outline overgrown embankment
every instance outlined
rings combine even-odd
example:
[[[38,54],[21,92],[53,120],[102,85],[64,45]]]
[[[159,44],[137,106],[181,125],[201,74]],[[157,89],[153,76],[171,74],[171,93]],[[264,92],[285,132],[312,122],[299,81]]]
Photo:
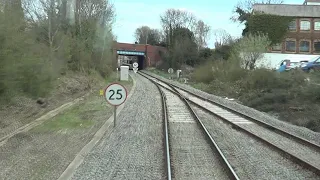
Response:
[[[284,121],[294,124],[306,127],[314,131],[320,132],[320,123],[319,119],[320,113],[320,86],[312,82],[305,80],[308,78],[315,79],[319,78],[320,74],[314,74],[310,75],[300,71],[293,71],[281,73],[265,69],[245,70],[246,69],[232,67],[228,61],[210,61],[198,67],[197,66],[191,76],[189,83],[194,87],[215,95],[231,98],[245,105],[270,114]],[[168,77],[168,73],[158,70],[152,70],[157,74]]]
[[[86,92],[97,82],[109,77],[111,72],[113,55],[111,49],[112,49],[114,37],[112,33],[112,27],[114,15],[114,7],[107,1],[84,2],[76,6],[70,2],[66,1],[41,1],[40,5],[35,2],[27,1],[15,0],[13,4],[9,0],[0,5],[0,108],[3,112],[9,109],[15,109],[7,112],[31,112],[30,117],[42,111],[38,106],[45,107],[51,107],[55,105],[78,96]],[[0,125],[5,126],[2,118],[1,118]],[[91,9],[85,12],[80,9]]]

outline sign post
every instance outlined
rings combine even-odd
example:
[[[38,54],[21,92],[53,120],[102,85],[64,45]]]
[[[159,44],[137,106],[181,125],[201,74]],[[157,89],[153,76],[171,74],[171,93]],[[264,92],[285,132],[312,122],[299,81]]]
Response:
[[[133,70],[136,74],[138,70],[138,63],[136,62],[134,63],[133,64]]]
[[[126,88],[122,85],[117,83],[113,83],[109,85],[108,85],[105,90],[104,93],[104,97],[105,97],[107,102],[111,105],[114,106],[114,128],[116,125],[116,110],[117,106],[118,106],[124,103],[127,97],[127,92]]]

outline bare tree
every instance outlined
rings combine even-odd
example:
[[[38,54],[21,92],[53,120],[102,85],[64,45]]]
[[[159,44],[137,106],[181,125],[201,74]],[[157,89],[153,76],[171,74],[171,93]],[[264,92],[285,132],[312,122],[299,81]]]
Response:
[[[215,29],[213,35],[214,33],[215,43],[214,41],[215,47],[219,47],[220,46],[229,44],[232,40],[232,37],[231,36],[226,30],[222,29]]]
[[[234,13],[232,17],[231,18],[234,22],[239,21],[239,16],[241,16],[241,12],[239,15],[239,10],[245,14],[248,14],[252,12],[253,6],[255,4],[259,4],[257,3],[264,4],[281,4],[285,1],[281,0],[241,0],[243,1],[239,1],[235,7],[233,13]]]
[[[162,35],[159,29],[153,29],[147,26],[142,26],[136,29],[134,35],[136,43],[137,41],[140,44],[145,44],[158,45],[161,41]]]
[[[201,20],[198,20],[197,25],[196,23],[195,36],[198,47],[198,51],[201,48],[207,47],[207,43],[209,36],[210,30],[210,26],[206,24]]]
[[[72,38],[85,45],[86,43],[87,49],[91,52],[98,50],[102,53],[100,59],[103,59],[105,46],[111,44],[105,42],[108,38],[110,42],[113,39],[111,30],[115,15],[114,9],[112,4],[105,0],[96,0],[92,1],[88,0],[39,0],[35,1],[31,0],[25,0],[25,5],[24,5],[29,21],[36,27],[47,34],[47,37],[42,37],[44,41],[46,41],[49,46],[50,52],[50,60],[53,55],[61,46],[66,38],[60,37],[69,32],[72,34]],[[79,43],[73,43],[72,48],[74,51],[72,58],[73,59],[81,59]],[[77,61],[78,67],[82,66],[78,60]]]
[[[148,42],[148,38],[151,31],[151,28],[147,26],[140,26],[142,27],[137,28],[134,34],[135,39],[137,42],[147,44]]]
[[[169,46],[173,45],[172,38],[173,40],[173,30],[176,28],[187,28],[191,30],[194,30],[196,26],[196,22],[197,22],[196,18],[192,13],[180,10],[174,9],[168,9],[164,14],[160,16],[161,23],[163,30],[163,31],[165,34],[166,35],[167,43]]]
[[[245,0],[238,2],[237,7],[239,7],[243,10],[247,12],[251,12],[252,9],[254,4],[281,4],[285,1],[281,0]]]

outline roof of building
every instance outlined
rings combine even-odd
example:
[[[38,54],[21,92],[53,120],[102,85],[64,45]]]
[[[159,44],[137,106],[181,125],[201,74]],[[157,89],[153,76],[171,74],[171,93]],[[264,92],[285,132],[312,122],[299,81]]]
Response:
[[[320,2],[320,0],[305,0],[303,4],[306,5],[311,4],[309,5],[315,4],[319,4]]]
[[[303,5],[283,4],[254,4],[253,6],[253,10],[256,11],[261,11],[268,14],[280,15],[281,16],[301,17],[319,17],[320,19],[320,5]]]

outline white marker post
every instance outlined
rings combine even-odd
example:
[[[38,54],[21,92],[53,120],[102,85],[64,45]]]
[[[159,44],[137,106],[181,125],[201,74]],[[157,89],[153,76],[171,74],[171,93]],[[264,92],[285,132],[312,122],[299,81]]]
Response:
[[[119,68],[116,68],[117,72],[116,71],[117,78],[117,82],[119,79]]]
[[[170,79],[172,79],[172,73],[174,73],[174,71],[171,67],[170,69],[169,67],[168,72],[170,75]]]
[[[118,106],[124,103],[127,97],[127,92],[126,88],[122,85],[117,83],[113,83],[109,85],[108,85],[105,90],[104,92],[104,96],[109,104],[113,106],[114,106],[114,128],[116,125],[116,110],[117,106]]]
[[[136,74],[138,70],[138,66],[139,66],[137,62],[136,62],[134,63],[133,64],[133,70]]]

